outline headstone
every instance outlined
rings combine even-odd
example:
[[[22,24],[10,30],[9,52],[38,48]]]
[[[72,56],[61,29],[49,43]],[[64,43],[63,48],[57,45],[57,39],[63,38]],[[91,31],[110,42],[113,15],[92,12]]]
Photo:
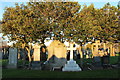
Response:
[[[96,40],[98,41],[94,41],[96,42],[92,44],[92,52],[94,57],[97,56],[99,56],[98,51],[100,45],[101,45],[99,40]]]
[[[113,50],[115,50],[112,44],[110,46],[110,56],[115,56],[115,51]]]
[[[46,64],[45,62],[45,67],[49,68],[48,67],[50,68],[48,69],[51,69],[55,67],[63,67],[65,64],[67,60],[66,58],[67,54],[66,55],[67,51],[66,46],[64,44],[57,40],[55,40],[47,47],[48,53],[48,58]]]
[[[58,58],[66,58],[67,54],[66,56],[67,51],[66,46],[64,44],[57,40],[55,40],[50,44],[51,45],[47,47],[48,51],[48,60],[54,55]]]
[[[9,48],[9,59],[8,68],[17,68],[17,60],[18,62],[17,57],[18,59],[17,52],[17,48]]]
[[[34,55],[33,61],[40,61],[40,45],[36,44],[32,47],[34,48],[33,57]]]
[[[104,54],[104,52],[103,48],[100,48],[98,51],[98,52],[101,58]]]
[[[77,63],[76,65],[76,61],[73,60],[73,50],[77,50],[73,47],[73,43],[70,43],[70,47],[66,49],[69,50],[70,50],[70,60],[66,62],[68,63],[66,64],[65,65],[62,69],[62,71],[81,71],[81,69]]]
[[[103,43],[103,49],[106,50],[106,43]]]
[[[108,68],[110,65],[110,60],[109,56],[104,56],[100,58],[102,59],[101,60],[103,68]]]
[[[41,46],[36,43],[33,47],[34,50],[33,55],[33,60],[31,64],[31,69],[37,70],[41,70],[41,66],[42,62],[40,62],[40,48]]]
[[[31,69],[37,70],[41,70],[42,67],[40,66],[42,66],[42,62],[38,61],[33,61],[31,64]]]
[[[69,50],[70,50],[70,59],[73,59],[73,50],[77,50],[75,49],[77,48],[73,47],[73,43],[72,43],[69,45],[71,46],[66,49]]]
[[[2,48],[0,48],[0,61],[2,59],[3,55]]]
[[[94,65],[96,69],[98,69],[102,68],[101,59],[101,57],[97,56],[95,57],[93,57]]]

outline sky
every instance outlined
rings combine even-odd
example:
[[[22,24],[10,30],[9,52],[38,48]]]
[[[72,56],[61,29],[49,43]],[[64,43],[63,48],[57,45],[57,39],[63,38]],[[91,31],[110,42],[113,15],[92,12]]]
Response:
[[[92,2],[94,4],[95,8],[102,8],[108,1],[112,6],[116,6],[117,8],[118,3],[120,0],[69,0],[71,1],[75,1],[79,2],[79,3],[82,7],[85,3],[88,7]],[[30,1],[28,0],[0,0],[0,20],[2,20],[5,7],[14,7],[15,5],[15,3],[21,4],[22,3],[26,4],[26,2]],[[40,0],[30,0],[34,2],[36,1],[39,2],[37,1],[42,1]],[[0,34],[0,37],[2,37],[2,34]],[[54,0],[52,0],[52,1],[53,1]],[[7,38],[6,39],[7,41]]]
[[[73,1],[77,1],[81,4],[79,5],[83,5],[86,4],[87,6],[91,4],[92,2],[94,4],[95,8],[101,8],[102,7],[108,2],[112,5],[117,7],[117,5],[120,0],[70,0]],[[0,20],[2,20],[3,15],[5,7],[12,7],[16,6],[14,5],[16,2],[20,4],[22,3],[26,4],[25,3],[29,1],[29,0],[1,0],[0,3]],[[35,2],[36,1],[42,1],[40,0],[31,0],[31,1]]]

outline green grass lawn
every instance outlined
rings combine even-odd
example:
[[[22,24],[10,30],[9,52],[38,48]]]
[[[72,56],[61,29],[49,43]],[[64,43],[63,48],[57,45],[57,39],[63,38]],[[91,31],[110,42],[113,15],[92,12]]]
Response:
[[[118,57],[120,56],[110,56],[110,60],[109,58],[110,61],[109,61],[111,65],[113,64],[117,64],[118,62]],[[83,63],[92,63],[92,61],[93,63],[92,58],[88,59],[82,59]],[[79,63],[82,62],[80,60],[76,60],[78,64]]]
[[[120,69],[112,69],[110,70],[111,69],[105,70],[98,70],[88,71],[74,72],[69,72],[55,71],[46,71],[34,70],[30,70],[16,69],[3,69],[2,72],[2,77],[5,78],[120,78],[118,75],[118,73],[120,70]]]
[[[111,56],[110,59],[110,64],[117,64],[118,62],[118,57],[120,57],[120,56]]]
[[[98,70],[89,71],[73,72],[69,72],[53,71],[47,71],[33,70],[17,69],[3,69],[2,72],[2,77],[5,78],[117,78],[119,77],[120,79],[119,75],[120,69],[114,69]],[[116,64],[118,60],[118,57],[110,57],[110,64]],[[8,62],[8,60],[0,60],[0,65],[2,61],[2,65],[6,66]],[[91,63],[93,61],[90,59],[83,59],[85,63],[87,62]],[[22,62],[20,59],[18,62],[18,65],[21,65],[22,63]],[[80,63],[80,60],[77,60],[77,63]]]

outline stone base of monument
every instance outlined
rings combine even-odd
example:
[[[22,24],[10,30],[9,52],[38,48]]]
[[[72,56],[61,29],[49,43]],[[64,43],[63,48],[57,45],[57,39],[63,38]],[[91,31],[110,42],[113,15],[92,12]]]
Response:
[[[64,58],[60,58],[54,57],[54,61],[53,58],[49,59],[48,61],[44,62],[45,68],[47,70],[53,71],[56,70],[61,70],[62,67],[66,64],[67,60]]]
[[[65,65],[62,69],[62,71],[81,71],[81,69],[77,63],[76,65],[76,61],[72,60],[67,61],[67,65],[66,63]]]
[[[31,69],[36,70],[41,70],[41,64],[43,64],[39,61],[33,61],[31,64]]]
[[[8,63],[7,68],[17,68],[17,65],[11,64],[9,64]]]

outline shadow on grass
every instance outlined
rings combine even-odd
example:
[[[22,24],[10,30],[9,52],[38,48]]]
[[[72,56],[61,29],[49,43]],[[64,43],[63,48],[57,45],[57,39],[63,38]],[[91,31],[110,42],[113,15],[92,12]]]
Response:
[[[75,72],[68,72],[54,71],[46,71],[34,70],[30,70],[16,69],[3,69],[2,76],[4,78],[119,78],[118,73],[120,70],[120,69],[114,69],[100,70],[87,71]]]

